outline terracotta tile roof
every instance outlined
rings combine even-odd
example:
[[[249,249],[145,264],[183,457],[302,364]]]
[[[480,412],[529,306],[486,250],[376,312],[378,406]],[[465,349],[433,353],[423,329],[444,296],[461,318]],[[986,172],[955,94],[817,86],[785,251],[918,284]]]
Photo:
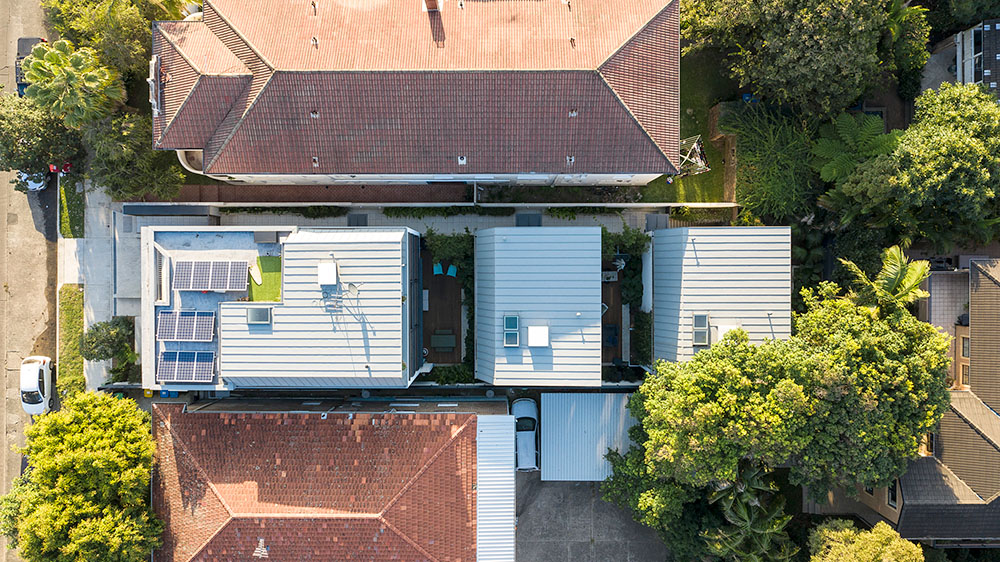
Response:
[[[679,159],[679,0],[543,2],[513,1],[443,1],[440,13],[420,12],[421,2],[316,2],[315,16],[307,0],[246,2],[219,0],[205,3],[204,25],[154,31],[154,45],[164,42],[155,36],[167,33],[177,45],[190,33],[198,36],[184,43],[200,49],[205,28],[252,73],[252,79],[239,94],[204,95],[196,101],[194,86],[173,80],[163,86],[168,95],[186,97],[206,116],[191,134],[171,131],[170,138],[155,132],[159,148],[203,148],[206,174],[575,174],[674,173]],[[189,57],[164,58],[164,67],[184,70]],[[189,142],[205,139],[204,129],[215,127],[212,135],[197,147]]]
[[[475,416],[466,414],[374,415],[329,414],[326,420],[315,414],[262,414],[184,413],[180,405],[154,405],[153,430],[158,446],[153,485],[154,510],[165,521],[164,546],[153,554],[156,562],[186,562],[190,560],[251,560],[253,550],[263,546],[275,560],[406,560],[473,561],[476,553],[476,471]]]

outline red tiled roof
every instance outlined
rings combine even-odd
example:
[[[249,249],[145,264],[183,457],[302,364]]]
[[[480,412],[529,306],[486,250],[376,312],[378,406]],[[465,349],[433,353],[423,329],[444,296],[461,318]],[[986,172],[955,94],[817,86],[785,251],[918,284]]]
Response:
[[[317,414],[262,414],[184,413],[180,405],[154,405],[153,429],[157,444],[157,463],[153,481],[153,507],[165,523],[164,546],[153,554],[156,562],[251,560],[262,540],[271,560],[426,560],[470,562],[476,559],[476,471],[475,416],[466,414],[372,415],[329,414],[325,421]]]
[[[171,131],[169,138],[155,132],[159,148],[203,148],[206,174],[571,174],[674,173],[679,159],[679,0],[533,1],[497,1],[447,0],[438,13],[416,12],[423,2],[317,2],[316,16],[306,0],[245,2],[206,0],[203,27],[154,28],[154,47],[163,41],[157,36],[169,32],[172,45],[181,44],[184,30],[201,35],[206,27],[253,75],[238,95],[202,94],[186,82],[174,80],[162,86],[167,95],[188,97],[193,108],[189,121],[176,120],[179,128],[199,128],[196,133]],[[163,58],[164,67],[185,70],[186,57]],[[433,33],[417,25],[427,19],[440,25]],[[215,129],[207,140],[203,130]]]

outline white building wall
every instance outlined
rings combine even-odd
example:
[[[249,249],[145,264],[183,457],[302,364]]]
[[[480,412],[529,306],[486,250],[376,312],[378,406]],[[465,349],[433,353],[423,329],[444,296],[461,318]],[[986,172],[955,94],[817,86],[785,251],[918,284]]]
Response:
[[[515,512],[516,506],[514,418],[508,415],[479,415],[477,419],[477,551],[476,562],[513,562],[515,558]]]
[[[490,229],[477,232],[476,257],[476,329],[477,377],[497,385],[526,386],[600,386],[601,380],[601,233],[600,228],[515,227]],[[516,314],[520,320],[520,347],[503,347],[502,334],[503,315]],[[527,326],[548,325],[550,343],[549,347],[527,347]]]
[[[654,300],[654,357],[670,361],[687,361],[700,349],[693,346],[693,315],[709,313],[711,329],[710,342],[720,338],[719,327],[738,326],[747,332],[752,342],[760,342],[766,339],[787,339],[791,332],[791,237],[789,227],[691,227],[655,231],[653,236]]]

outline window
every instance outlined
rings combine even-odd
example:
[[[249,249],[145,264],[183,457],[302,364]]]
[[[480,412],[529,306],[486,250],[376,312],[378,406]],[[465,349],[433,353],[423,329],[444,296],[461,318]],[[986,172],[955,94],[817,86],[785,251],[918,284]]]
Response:
[[[503,347],[519,347],[519,317],[515,315],[505,315],[503,318],[503,326],[504,330],[503,337]]]
[[[897,480],[893,480],[887,489],[887,503],[890,507],[895,508],[897,507]]]
[[[969,386],[971,378],[970,375],[970,365],[964,363],[961,367],[961,384],[964,386]]]
[[[934,433],[928,433],[925,438],[925,448],[927,456],[934,456]]]
[[[709,345],[709,316],[706,314],[695,314],[693,317],[693,346],[705,346]]]
[[[45,393],[46,391],[44,381],[44,372],[42,368],[39,368],[38,373],[38,388],[41,393]]]
[[[527,417],[516,418],[516,425],[515,432],[530,431],[534,431],[535,429],[536,422],[534,419]]]
[[[865,487],[865,492],[870,496],[874,496],[874,488],[872,487]]]
[[[961,344],[962,346],[961,351],[961,355],[964,359],[970,357],[970,341],[969,337],[961,337]]]

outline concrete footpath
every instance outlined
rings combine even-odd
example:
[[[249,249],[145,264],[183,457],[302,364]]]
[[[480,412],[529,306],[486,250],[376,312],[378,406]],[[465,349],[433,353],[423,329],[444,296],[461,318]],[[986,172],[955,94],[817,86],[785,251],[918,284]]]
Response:
[[[58,284],[82,284],[84,288],[84,327],[89,327],[96,322],[111,320],[113,313],[113,241],[112,237],[113,203],[103,190],[90,188],[86,193],[85,230],[85,238],[59,238]],[[84,370],[88,389],[95,389],[106,380],[109,366],[109,361],[84,361]]]

